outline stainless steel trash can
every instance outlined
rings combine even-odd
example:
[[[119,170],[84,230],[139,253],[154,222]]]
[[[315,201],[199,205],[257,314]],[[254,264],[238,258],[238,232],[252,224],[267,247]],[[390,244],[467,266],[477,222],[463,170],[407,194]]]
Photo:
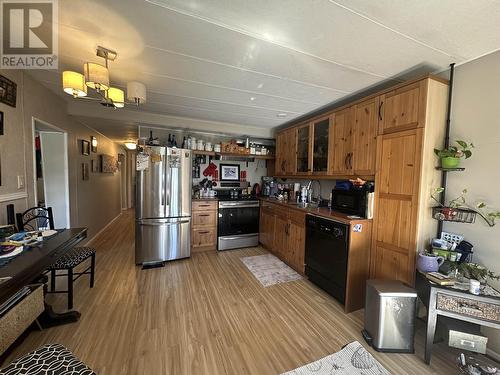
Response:
[[[391,280],[367,280],[363,337],[375,350],[385,352],[395,352],[414,353],[414,337],[417,294],[415,290],[399,281]]]

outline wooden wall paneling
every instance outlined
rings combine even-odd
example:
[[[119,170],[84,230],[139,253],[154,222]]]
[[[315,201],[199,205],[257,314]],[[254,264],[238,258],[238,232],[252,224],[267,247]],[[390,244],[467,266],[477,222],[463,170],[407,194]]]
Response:
[[[379,98],[375,97],[364,102],[356,104],[353,108],[354,115],[353,130],[353,154],[352,159],[353,173],[356,175],[375,175],[376,150],[377,142],[376,142],[378,130],[378,114]]]

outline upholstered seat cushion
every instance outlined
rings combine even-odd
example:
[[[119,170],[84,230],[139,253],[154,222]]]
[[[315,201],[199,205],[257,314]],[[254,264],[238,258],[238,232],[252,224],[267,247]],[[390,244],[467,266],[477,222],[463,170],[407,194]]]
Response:
[[[76,266],[88,258],[95,253],[95,249],[88,247],[75,247],[66,253],[56,261],[53,265],[49,267],[49,270],[54,270],[72,268]]]
[[[50,344],[39,348],[23,357],[16,360],[2,370],[0,370],[0,375],[87,375],[95,375],[97,374],[86,365],[75,357],[67,348],[59,344]]]

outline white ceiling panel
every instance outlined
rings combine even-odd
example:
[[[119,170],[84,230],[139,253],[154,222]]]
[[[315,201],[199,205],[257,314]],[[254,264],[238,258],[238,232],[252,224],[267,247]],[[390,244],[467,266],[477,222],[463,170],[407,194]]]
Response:
[[[203,20],[214,27],[226,27],[230,32],[234,30],[251,36],[258,41],[257,45],[265,43],[261,48],[269,47],[275,50],[281,47],[307,54],[382,77],[389,77],[420,63],[432,63],[438,65],[447,64],[454,58],[446,54],[427,47],[355,14],[326,0],[289,0],[285,2],[262,0],[189,1],[177,0],[149,0],[149,2],[161,5],[182,15],[177,17],[178,22],[189,16],[196,20]],[[398,53],[398,59],[393,58]]]
[[[354,0],[295,0],[279,1],[257,0],[80,0],[59,2],[60,72],[33,71],[29,74],[69,101],[73,100],[60,89],[60,73],[65,69],[81,71],[84,61],[102,61],[94,55],[98,45],[117,50],[119,57],[109,65],[112,84],[124,88],[127,81],[136,80],[146,83],[148,99],[146,104],[134,109],[134,113],[152,113],[209,120],[214,122],[248,125],[261,128],[271,128],[358,91],[409,71],[436,71],[444,69],[452,62],[460,63],[500,48],[500,2],[491,0],[470,1],[466,0],[419,1],[383,0],[376,1]],[[277,113],[286,113],[288,117],[278,118]]]
[[[438,0],[420,0],[416,1],[384,0],[371,1],[361,0],[337,0],[332,2],[344,6],[392,29],[405,34],[421,42],[456,56],[461,59],[472,59],[500,48],[500,5],[498,0]]]

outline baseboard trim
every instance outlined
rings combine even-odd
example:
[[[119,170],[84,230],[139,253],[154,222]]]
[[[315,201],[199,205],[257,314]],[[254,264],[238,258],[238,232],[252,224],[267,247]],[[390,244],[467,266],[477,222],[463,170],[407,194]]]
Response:
[[[26,191],[22,191],[24,192],[19,192],[7,194],[4,194],[0,195],[0,202],[5,202],[17,200],[22,199],[24,199],[28,197],[28,195]]]
[[[121,216],[123,212],[121,212],[107,224],[97,233],[90,239],[84,244],[89,245],[94,241],[112,224]]]
[[[488,348],[487,347],[486,354],[486,355],[490,357],[496,361],[500,363],[500,354]]]

